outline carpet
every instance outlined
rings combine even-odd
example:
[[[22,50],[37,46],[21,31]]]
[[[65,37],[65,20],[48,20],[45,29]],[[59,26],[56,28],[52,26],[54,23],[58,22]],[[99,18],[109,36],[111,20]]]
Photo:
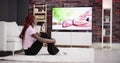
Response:
[[[17,54],[13,55],[15,56],[10,55],[12,56],[0,57],[0,60],[11,61],[17,61],[28,62],[32,62],[47,63],[94,63],[94,49],[92,48],[63,48],[59,47],[60,51],[57,55],[49,55],[47,51],[47,47],[46,49],[45,47],[41,49],[38,55],[32,56],[28,56],[23,54],[25,53]]]

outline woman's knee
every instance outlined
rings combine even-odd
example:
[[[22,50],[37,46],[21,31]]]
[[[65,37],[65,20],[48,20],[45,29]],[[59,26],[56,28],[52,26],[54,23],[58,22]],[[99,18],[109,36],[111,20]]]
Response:
[[[43,38],[46,38],[51,39],[51,37],[46,33],[41,33],[41,35],[39,35]]]

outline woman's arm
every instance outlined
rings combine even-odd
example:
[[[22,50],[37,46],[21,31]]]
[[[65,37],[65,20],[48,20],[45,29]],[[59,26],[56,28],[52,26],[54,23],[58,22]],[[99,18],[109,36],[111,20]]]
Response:
[[[38,34],[32,34],[32,38],[33,37],[39,41],[45,43],[55,43],[57,41],[54,39],[49,39],[40,37]]]
[[[40,36],[41,34],[37,32],[35,33]]]

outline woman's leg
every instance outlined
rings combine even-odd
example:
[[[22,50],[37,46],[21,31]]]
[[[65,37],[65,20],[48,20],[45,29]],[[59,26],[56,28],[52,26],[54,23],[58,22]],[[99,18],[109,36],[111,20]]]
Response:
[[[35,55],[39,52],[43,45],[43,43],[38,41],[38,40],[34,42],[31,47],[26,50],[23,51],[25,51],[25,55]],[[41,33],[41,37],[50,39],[52,37],[49,36],[47,36],[49,35],[45,33]]]
[[[43,45],[43,43],[38,41],[39,40],[35,41],[31,47],[31,48],[26,49],[28,50],[23,50],[25,51],[25,55],[35,55],[39,52]],[[59,49],[53,44],[55,43],[47,43],[47,47],[48,45],[47,49],[49,53],[49,54],[54,55],[58,53],[59,51]],[[41,37],[51,39],[51,38],[48,34],[44,33],[41,33]]]
[[[40,34],[42,35],[39,35],[43,38],[51,39],[51,38],[47,33],[41,32]]]
[[[47,43],[47,49],[49,53],[49,54],[54,55],[58,53],[59,51],[59,50],[55,45],[54,43]],[[51,37],[46,33],[41,33],[41,37],[51,39]]]
[[[26,49],[28,50],[23,50],[25,51],[25,55],[35,55],[39,52],[43,45],[43,43],[38,41],[39,40],[35,41],[31,47],[31,48]]]
[[[59,50],[55,45],[54,43],[48,43],[47,45],[47,49],[49,53],[49,54],[54,55],[58,53],[59,51]]]

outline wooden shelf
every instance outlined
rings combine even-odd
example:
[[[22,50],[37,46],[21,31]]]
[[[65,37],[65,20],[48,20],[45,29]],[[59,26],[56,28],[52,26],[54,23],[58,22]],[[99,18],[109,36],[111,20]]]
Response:
[[[34,14],[46,14],[46,12],[44,11],[39,12],[41,11],[37,12],[34,12]]]
[[[112,9],[102,9],[102,48],[103,50],[106,49],[110,50],[112,48],[111,43],[112,45],[112,18],[111,20],[112,16],[111,18],[112,14]]]
[[[34,4],[33,7],[33,14],[36,18],[36,20],[38,23],[42,23],[37,25],[40,25],[42,29],[41,30],[40,32],[47,32],[47,5],[39,4]],[[44,25],[43,26],[43,24],[44,24]]]

